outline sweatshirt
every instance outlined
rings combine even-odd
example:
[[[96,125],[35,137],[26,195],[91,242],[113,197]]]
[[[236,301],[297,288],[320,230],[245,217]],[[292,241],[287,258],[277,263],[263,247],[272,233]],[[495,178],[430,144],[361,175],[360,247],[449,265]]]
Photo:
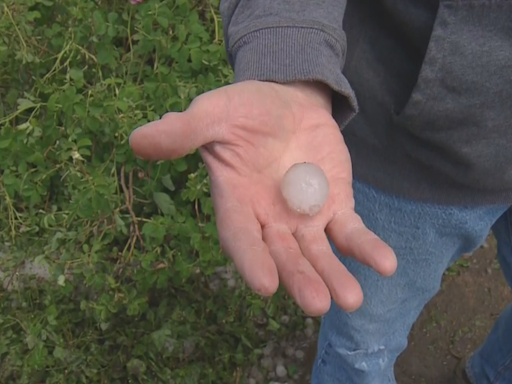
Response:
[[[393,195],[438,204],[463,205],[512,205],[512,0],[221,0],[221,6],[227,55],[235,74],[235,81],[256,80],[283,83],[299,81],[318,81],[327,84],[333,91],[333,116],[339,125],[351,155],[354,178]]]

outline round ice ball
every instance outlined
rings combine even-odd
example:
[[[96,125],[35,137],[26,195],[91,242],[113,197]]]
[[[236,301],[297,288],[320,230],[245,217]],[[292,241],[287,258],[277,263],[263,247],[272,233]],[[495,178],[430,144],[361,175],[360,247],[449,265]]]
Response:
[[[327,201],[329,194],[329,184],[325,174],[320,167],[312,163],[305,162],[292,165],[284,175],[282,180],[281,189],[283,196],[290,208],[298,213],[312,216],[318,213]]]

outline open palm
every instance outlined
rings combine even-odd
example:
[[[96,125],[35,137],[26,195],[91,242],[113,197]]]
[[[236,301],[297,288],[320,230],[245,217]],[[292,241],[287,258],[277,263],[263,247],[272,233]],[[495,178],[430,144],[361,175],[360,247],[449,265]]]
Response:
[[[312,315],[321,315],[329,309],[332,297],[339,306],[347,310],[355,310],[362,303],[362,292],[358,283],[333,254],[326,234],[343,254],[353,257],[384,275],[391,275],[396,267],[396,259],[392,250],[366,227],[354,210],[350,156],[338,127],[331,114],[329,101],[307,86],[292,86],[252,81],[228,86],[204,94],[195,99],[186,112],[167,114],[160,120],[140,128],[132,134],[130,143],[137,156],[150,160],[174,159],[185,155],[198,147],[211,177],[211,189],[220,241],[224,251],[231,257],[238,271],[251,288],[262,295],[273,295],[281,281],[303,310]],[[318,215],[310,217],[291,211],[282,197],[280,186],[283,175],[293,164],[305,161],[315,163],[324,170],[330,185],[330,197]]]

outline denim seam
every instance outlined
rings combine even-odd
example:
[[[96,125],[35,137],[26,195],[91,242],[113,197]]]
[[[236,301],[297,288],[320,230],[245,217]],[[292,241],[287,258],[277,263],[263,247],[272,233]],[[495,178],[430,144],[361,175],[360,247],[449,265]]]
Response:
[[[512,366],[512,356],[510,356],[510,357],[502,366],[499,370],[498,369],[497,375],[491,382],[490,384],[500,384],[500,381],[503,376],[504,375],[507,368]]]
[[[491,384],[498,384],[505,373],[507,368],[512,367],[512,356],[510,356],[508,360],[504,363],[500,369],[498,370],[497,375],[491,382]],[[510,241],[512,241],[512,228],[511,224],[512,220],[512,207],[506,212],[507,217],[507,221],[506,222],[508,229]]]
[[[466,361],[465,367],[466,373],[471,384],[475,384],[476,383],[472,369],[470,363],[470,361],[473,356],[473,354],[471,354],[469,358]]]
[[[507,212],[507,226],[509,230],[509,235],[511,243],[512,241],[512,224],[511,226],[512,220],[512,207],[510,207]]]

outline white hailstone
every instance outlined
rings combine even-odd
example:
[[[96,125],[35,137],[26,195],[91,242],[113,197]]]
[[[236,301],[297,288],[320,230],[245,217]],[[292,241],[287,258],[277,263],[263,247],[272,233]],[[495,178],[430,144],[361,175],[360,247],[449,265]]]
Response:
[[[306,318],[305,321],[305,325],[308,327],[312,327],[314,323],[313,324],[313,319],[311,318]]]
[[[303,359],[305,355],[305,353],[301,350],[296,350],[295,353],[295,357],[298,359]]]
[[[290,167],[283,177],[281,184],[281,192],[289,207],[293,210],[301,214],[312,216],[318,213],[327,201],[329,194],[329,184],[326,176],[322,169],[315,164],[306,162],[294,164]]]

